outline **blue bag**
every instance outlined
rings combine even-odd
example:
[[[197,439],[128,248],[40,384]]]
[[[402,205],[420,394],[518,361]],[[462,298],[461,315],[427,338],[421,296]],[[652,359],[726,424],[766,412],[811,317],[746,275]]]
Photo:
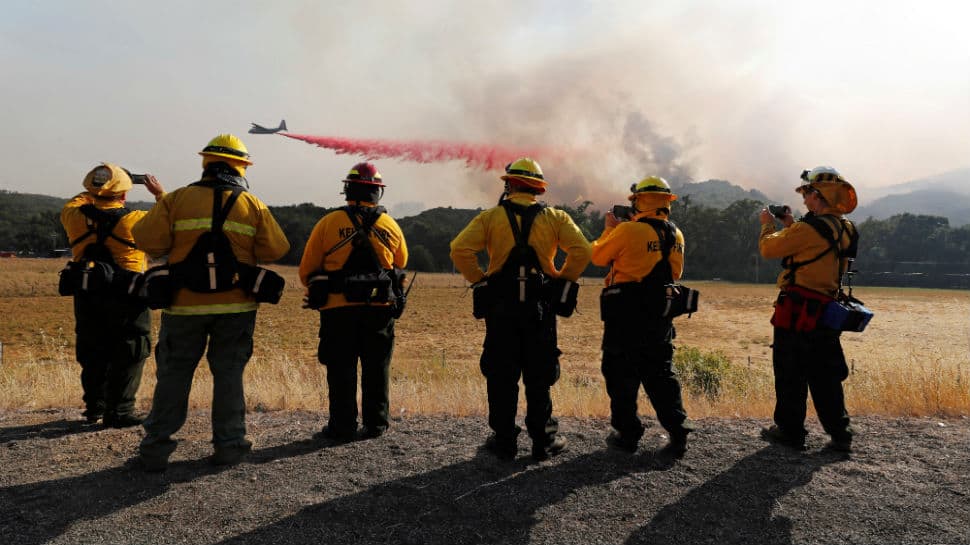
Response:
[[[821,326],[832,330],[860,332],[864,331],[874,314],[859,300],[849,295],[844,295],[826,305],[820,321]]]

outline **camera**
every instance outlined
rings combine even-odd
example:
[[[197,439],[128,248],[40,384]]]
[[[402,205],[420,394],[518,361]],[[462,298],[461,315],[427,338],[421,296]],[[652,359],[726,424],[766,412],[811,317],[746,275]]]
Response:
[[[134,174],[127,169],[122,167],[122,168],[129,176],[133,184],[142,185],[146,184],[147,178],[147,174]]]
[[[767,208],[771,214],[775,217],[779,219],[783,219],[787,215],[791,215],[791,208],[787,205],[780,205],[770,204]]]
[[[635,213],[635,211],[632,207],[623,205],[614,205],[611,210],[612,214],[618,219],[622,221],[630,220]]]

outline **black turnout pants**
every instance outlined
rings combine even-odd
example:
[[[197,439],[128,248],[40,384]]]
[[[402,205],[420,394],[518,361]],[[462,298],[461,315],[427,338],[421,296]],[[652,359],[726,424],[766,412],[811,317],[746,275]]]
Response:
[[[74,307],[76,322],[76,358],[82,368],[81,379],[86,415],[106,414],[110,416],[129,415],[134,412],[135,398],[141,379],[145,360],[150,353],[151,314],[147,306],[126,296],[110,294],[95,295],[82,293],[74,296]]]
[[[552,415],[552,402],[549,389],[558,381],[560,371],[555,314],[545,308],[534,320],[494,312],[486,316],[486,332],[480,364],[481,371],[486,378],[489,413],[489,425],[500,441],[515,441],[520,430],[515,423],[517,410],[520,376],[524,385],[527,406],[525,422],[528,433],[533,442],[543,446],[550,444],[558,431],[558,422]]]
[[[652,404],[660,423],[672,437],[685,437],[692,429],[685,423],[687,415],[683,405],[680,385],[673,370],[673,338],[675,333],[671,320],[660,318],[642,318],[635,320],[610,320],[605,322],[604,329],[602,370],[611,404],[611,424],[624,438],[637,442],[643,434],[644,427],[638,416],[637,398],[641,384]]]
[[[810,390],[818,417],[825,431],[835,439],[851,439],[852,433],[849,417],[845,407],[842,383],[849,374],[840,340],[840,332],[821,329],[808,332],[795,332],[787,329],[775,328],[772,354],[775,379],[776,405],[773,419],[783,432],[795,438],[803,438],[807,433],[804,427],[806,412],[807,397]]]
[[[339,307],[320,311],[320,323],[318,360],[327,367],[327,377],[330,413],[328,425],[335,434],[350,436],[357,431],[357,366],[360,361],[362,398],[361,409],[362,423],[371,430],[383,432],[388,428],[390,367],[395,337],[395,321],[391,306],[367,306],[360,305]]]

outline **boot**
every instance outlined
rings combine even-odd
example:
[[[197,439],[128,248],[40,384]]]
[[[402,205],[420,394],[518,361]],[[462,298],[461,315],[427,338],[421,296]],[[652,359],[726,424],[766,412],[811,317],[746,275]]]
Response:
[[[143,419],[132,414],[122,414],[118,415],[109,413],[104,416],[103,423],[106,428],[115,428],[119,429],[141,425],[143,423]]]
[[[357,435],[359,439],[372,439],[377,438],[383,435],[387,430],[382,428],[376,427],[372,427],[364,425],[360,429]]]
[[[218,447],[215,448],[211,461],[212,465],[223,466],[229,466],[236,465],[242,462],[251,451],[252,448],[251,443],[243,445]]]
[[[804,437],[794,437],[785,432],[776,424],[761,430],[761,437],[768,442],[788,447],[797,450],[805,450]]]
[[[484,449],[490,452],[498,458],[502,460],[513,460],[518,452],[517,439],[511,439],[501,438],[493,433],[486,441],[483,446]]]
[[[685,455],[687,448],[687,438],[686,434],[680,434],[676,435],[672,434],[668,442],[660,451],[662,455],[677,459],[681,458]]]
[[[564,451],[567,445],[567,440],[562,435],[556,435],[551,442],[540,442],[534,441],[532,449],[532,458],[537,461],[542,461],[547,460],[550,456],[554,456]]]
[[[615,430],[612,430],[606,439],[606,444],[613,449],[633,453],[637,451],[639,442],[627,437]]]
[[[316,433],[313,437],[315,440],[341,444],[350,442],[356,440],[356,431],[346,432],[336,432],[331,426],[327,425],[320,432]]]
[[[852,436],[835,438],[834,435],[831,440],[825,445],[825,448],[831,450],[844,453],[848,453],[852,452]]]
[[[165,472],[168,468],[168,456],[152,454],[147,454],[144,452],[140,452],[139,455],[132,460],[132,465],[148,473],[158,473]]]
[[[92,424],[96,423],[103,418],[104,414],[104,408],[89,407],[82,414],[85,418],[86,422]]]

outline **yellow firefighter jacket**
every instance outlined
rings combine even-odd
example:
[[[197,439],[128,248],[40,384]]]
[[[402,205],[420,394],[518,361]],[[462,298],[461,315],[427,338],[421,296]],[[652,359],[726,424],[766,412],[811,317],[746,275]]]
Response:
[[[299,269],[299,276],[304,286],[308,286],[310,277],[313,273],[323,271],[336,271],[342,269],[352,251],[352,243],[345,244],[328,256],[324,255],[345,239],[352,237],[356,231],[345,210],[338,209],[323,216],[314,227],[306,244]],[[386,269],[406,267],[408,258],[408,252],[404,236],[397,222],[385,212],[379,217],[371,230],[369,240],[375,251],[381,267]],[[348,303],[342,293],[331,293],[325,306],[318,310],[353,305],[363,305],[367,303]],[[372,207],[377,205],[371,203],[361,203],[362,206]],[[381,238],[389,244],[381,242]]]
[[[809,261],[828,249],[830,245],[813,227],[804,222],[794,222],[790,227],[775,232],[775,222],[762,225],[759,240],[759,249],[762,256],[768,259],[777,259],[791,256],[795,262]],[[837,294],[839,279],[848,264],[844,259],[840,262],[835,252],[829,252],[818,260],[798,268],[795,273],[793,283],[799,286],[832,296]],[[847,249],[851,241],[850,229],[845,229],[839,241],[839,249]],[[782,287],[789,284],[787,268],[778,275],[777,286]],[[831,215],[841,219],[842,217],[833,207],[823,210],[822,215]],[[838,235],[839,223],[830,218],[826,218],[832,225],[833,237]]]
[[[500,205],[480,213],[450,243],[450,256],[455,266],[468,282],[479,282],[486,274],[491,275],[500,271],[515,245],[515,240],[505,209]],[[562,278],[576,282],[590,261],[590,244],[568,214],[558,209],[547,207],[536,216],[529,235],[528,244],[534,248],[543,272],[553,278]],[[536,203],[535,195],[516,192],[507,197],[515,204],[529,206]],[[476,254],[484,249],[488,252],[489,264],[487,272],[481,270]],[[557,270],[553,262],[558,247],[566,251],[566,258],[561,270]],[[516,217],[521,227],[521,218]]]
[[[136,242],[150,257],[157,258],[167,255],[169,264],[178,263],[185,259],[200,235],[210,230],[212,221],[213,191],[210,187],[189,185],[164,195],[132,230]],[[233,253],[240,262],[252,265],[278,260],[289,251],[289,242],[265,204],[250,192],[243,192],[230,210],[223,229],[232,246]],[[199,293],[184,289],[178,289],[171,307],[163,312],[180,315],[226,314],[254,311],[259,305],[239,287],[230,291],[215,293]],[[223,192],[222,203],[226,201],[231,192],[228,188]]]
[[[71,199],[61,211],[61,222],[67,234],[69,241],[74,241],[88,232],[88,218],[80,211],[80,207],[86,204],[93,204],[99,209],[106,210],[124,207],[124,203],[116,200],[97,199],[89,193],[84,192]],[[145,253],[138,249],[131,248],[109,236],[105,241],[105,245],[109,250],[116,264],[122,268],[136,272],[142,272],[146,269],[147,259]],[[132,226],[146,215],[145,211],[135,210],[124,216],[114,228],[113,233],[117,237],[134,242],[132,235]],[[72,248],[73,260],[78,261],[84,253],[85,248],[96,241],[95,235],[90,235]]]
[[[660,240],[654,227],[649,224],[635,221],[642,218],[666,220],[667,216],[653,210],[635,215],[631,221],[625,221],[614,227],[605,229],[598,240],[593,243],[592,254],[592,262],[598,266],[611,266],[611,270],[605,280],[606,285],[623,282],[638,282],[648,275],[662,259],[662,254]],[[675,228],[675,244],[668,257],[674,281],[682,277],[684,266],[684,237],[679,228]]]

